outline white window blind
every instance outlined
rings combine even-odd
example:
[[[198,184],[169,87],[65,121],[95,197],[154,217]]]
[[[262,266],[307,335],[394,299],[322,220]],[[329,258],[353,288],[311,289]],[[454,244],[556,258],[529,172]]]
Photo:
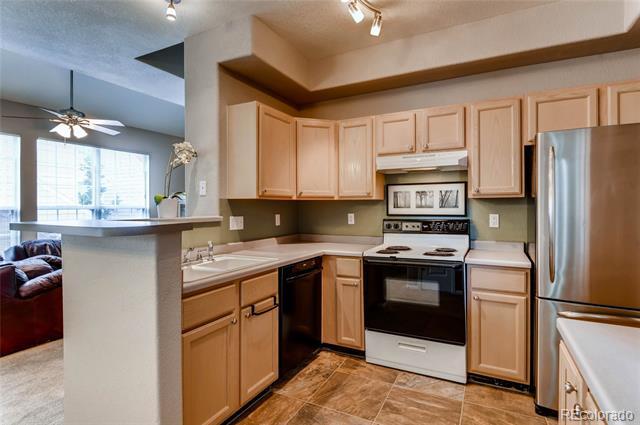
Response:
[[[20,137],[13,135],[0,133],[0,253],[9,246],[19,243],[19,232],[9,231],[9,223],[13,221],[19,221],[20,195]]]

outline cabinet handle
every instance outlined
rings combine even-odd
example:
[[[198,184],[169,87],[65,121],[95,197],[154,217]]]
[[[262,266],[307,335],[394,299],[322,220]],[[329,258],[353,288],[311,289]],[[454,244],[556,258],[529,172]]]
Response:
[[[473,296],[473,300],[479,300],[480,299],[479,296],[475,295]]]
[[[360,284],[353,282],[355,283],[343,283],[344,286],[356,287]]]
[[[572,384],[570,382],[566,381],[564,385],[564,389],[565,393],[570,394],[573,392],[577,392],[577,391],[576,387]]]

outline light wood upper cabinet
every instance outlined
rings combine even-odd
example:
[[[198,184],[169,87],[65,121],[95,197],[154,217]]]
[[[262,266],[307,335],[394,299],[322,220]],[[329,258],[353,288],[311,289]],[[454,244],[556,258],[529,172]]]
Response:
[[[373,119],[369,117],[342,121],[338,122],[338,196],[342,198],[357,198],[384,199],[384,176],[376,174],[375,165],[373,134]]]
[[[527,336],[528,316],[527,300],[526,296],[495,293],[473,290],[471,294],[471,317],[469,370],[474,373],[485,374],[507,380],[526,383],[528,379],[527,361],[528,349]]]
[[[526,139],[527,143],[532,143],[535,139],[537,133],[542,132],[598,126],[598,90],[595,86],[590,88],[579,88],[548,91],[528,94],[526,101],[526,120],[527,124]]]
[[[465,109],[463,105],[452,105],[450,106],[429,108],[422,110],[417,113],[417,143],[420,150],[425,151],[432,151],[458,149],[464,149],[465,145]]]
[[[416,151],[416,113],[412,111],[401,112],[376,116],[375,119],[375,125],[376,151],[377,155],[412,153]]]
[[[607,85],[604,89],[605,93],[606,111],[606,118],[602,120],[604,125],[628,124],[633,123],[640,123],[640,81],[623,83]]]
[[[520,98],[515,98],[501,100],[489,101],[472,104],[470,108],[470,174],[469,197],[524,197],[523,184],[523,168],[520,120]]]
[[[292,117],[265,105],[259,105],[259,137],[258,160],[259,180],[258,184],[260,197],[294,197],[296,186],[296,154],[295,123]]]
[[[309,119],[296,119],[297,137],[297,189],[299,198],[332,198],[336,196],[337,164],[337,147],[335,133],[335,125],[333,121]]]
[[[336,278],[336,284],[337,314],[337,344],[348,346],[363,349],[363,343],[362,302],[362,287],[360,279],[346,278]]]
[[[239,407],[239,329],[236,310],[234,312],[182,335],[183,344],[183,412],[185,425],[219,424],[236,411]]]

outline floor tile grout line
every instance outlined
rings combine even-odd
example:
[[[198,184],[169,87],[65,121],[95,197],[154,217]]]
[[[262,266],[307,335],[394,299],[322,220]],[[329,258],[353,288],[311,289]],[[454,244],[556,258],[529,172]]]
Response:
[[[466,384],[463,389],[463,395],[460,414],[458,425],[462,425],[463,418],[464,414],[464,410],[466,393]]]
[[[388,399],[389,395],[393,389],[396,382],[397,382],[398,376],[401,374],[398,374],[391,385],[377,413],[372,422],[372,423],[376,423],[377,419],[381,412],[384,406]]]
[[[510,410],[484,404],[483,404],[477,402],[465,401],[465,403],[468,403],[473,405],[487,408],[501,411],[511,413],[509,414],[514,414],[531,418],[541,418],[545,420],[546,422],[546,417],[536,414],[531,415],[526,413],[523,413],[518,411]]]

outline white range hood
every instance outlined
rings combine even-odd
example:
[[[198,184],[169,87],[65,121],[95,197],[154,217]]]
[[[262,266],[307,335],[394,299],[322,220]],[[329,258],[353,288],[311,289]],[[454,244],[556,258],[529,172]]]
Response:
[[[468,155],[466,150],[450,151],[386,156],[378,156],[376,159],[376,170],[381,173],[390,174],[399,173],[403,173],[411,171],[425,171],[438,170],[442,171],[463,170],[467,169],[467,159]]]

